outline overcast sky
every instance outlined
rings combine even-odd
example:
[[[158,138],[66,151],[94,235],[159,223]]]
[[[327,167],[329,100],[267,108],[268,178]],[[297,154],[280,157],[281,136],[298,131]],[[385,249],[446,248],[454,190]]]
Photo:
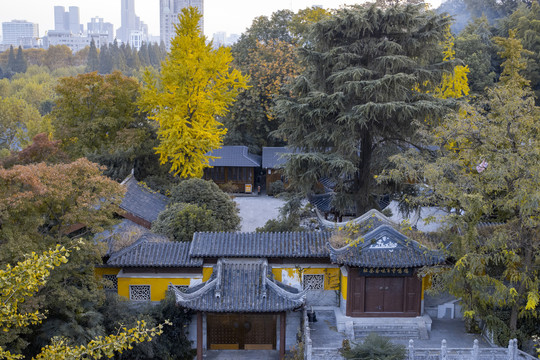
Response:
[[[241,34],[246,28],[250,26],[253,18],[262,15],[269,15],[276,10],[285,9],[290,9],[296,12],[299,9],[314,5],[320,5],[326,8],[337,8],[344,4],[358,3],[360,1],[338,0],[204,0],[204,10],[205,34],[210,37],[218,31]],[[39,32],[42,37],[47,30],[54,29],[54,6],[78,6],[80,10],[80,19],[85,28],[91,17],[100,16],[107,22],[113,23],[115,30],[121,25],[120,16],[120,0],[0,0],[0,22],[15,20],[25,20],[39,24]],[[143,21],[149,25],[149,31],[152,35],[159,36],[159,0],[135,0],[135,7],[136,13]],[[440,0],[429,0],[435,7],[440,4]]]

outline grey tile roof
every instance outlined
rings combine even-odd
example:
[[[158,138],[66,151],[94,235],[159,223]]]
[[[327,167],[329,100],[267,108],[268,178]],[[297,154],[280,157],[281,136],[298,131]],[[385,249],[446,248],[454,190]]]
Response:
[[[285,147],[262,147],[262,167],[268,169],[272,169],[281,168],[286,162],[288,158],[282,154],[291,153],[291,150]]]
[[[326,244],[330,238],[331,234],[327,232],[288,232],[274,233],[270,232],[262,233],[255,232],[245,233],[219,232],[199,232],[194,234],[191,249],[191,255],[195,257],[265,257],[269,258],[288,257],[327,258],[329,254]]]
[[[151,223],[157,219],[159,213],[165,209],[169,201],[169,199],[165,196],[148,188],[141,186],[134,177],[131,175],[121,183],[126,187],[126,193],[120,205],[120,208],[134,215]]]
[[[382,225],[363,236],[363,242],[356,244],[350,244],[340,249],[330,249],[330,257],[333,263],[361,267],[384,268],[402,268],[417,267],[440,264],[445,261],[445,257],[440,251],[433,251],[408,238],[390,226],[386,225]]]
[[[305,298],[305,292],[301,292],[297,289],[287,286],[272,279],[271,274],[268,270],[267,260],[234,260],[220,259],[214,267],[214,272],[208,281],[195,287],[190,288],[185,292],[181,292],[173,288],[176,296],[177,304],[196,311],[215,312],[278,312],[296,309],[304,304]]]
[[[139,240],[132,245],[124,249],[113,254],[106,263],[110,266],[127,267],[200,267],[203,263],[202,259],[191,257],[189,253],[190,242],[171,242],[166,237],[151,233],[146,233]]]
[[[151,231],[150,230],[128,219],[122,219],[121,222],[113,226],[111,230],[107,230],[100,233],[94,234],[94,242],[106,242],[108,247],[107,253],[105,254],[109,255],[114,252],[117,245],[117,241],[126,235],[131,234],[137,233],[141,235]]]
[[[214,150],[206,154],[207,155],[218,157],[218,159],[212,159],[208,162],[210,166],[239,167],[261,167],[261,157],[257,155],[249,154],[247,146],[223,146],[222,148]]]

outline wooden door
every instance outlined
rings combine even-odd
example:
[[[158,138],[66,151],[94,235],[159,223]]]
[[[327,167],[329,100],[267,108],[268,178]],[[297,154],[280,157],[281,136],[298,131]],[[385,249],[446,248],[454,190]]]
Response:
[[[264,349],[271,350],[276,348],[276,316],[271,314],[207,314],[207,341],[209,349],[223,350],[232,349]]]
[[[383,310],[381,311],[386,312],[403,312],[404,310],[403,306],[404,290],[404,278],[394,278],[390,277],[388,278],[384,278]]]
[[[348,279],[348,294],[346,315],[360,317],[391,316],[416,316],[420,315],[421,303],[421,280],[416,275],[410,276],[382,276],[376,277],[368,276],[364,276],[355,271],[350,271]]]

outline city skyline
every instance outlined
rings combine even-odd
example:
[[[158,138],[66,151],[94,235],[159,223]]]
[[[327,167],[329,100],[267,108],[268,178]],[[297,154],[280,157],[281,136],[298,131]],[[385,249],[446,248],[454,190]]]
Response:
[[[313,5],[320,5],[326,8],[337,8],[344,4],[350,4],[359,3],[359,1],[339,0],[275,0],[270,2],[243,0],[230,0],[226,2],[218,0],[205,0],[204,11],[204,25],[205,35],[211,38],[214,33],[221,32],[241,34],[249,27],[255,17],[263,15],[268,16],[279,9],[290,9],[294,11]],[[44,36],[46,31],[54,29],[54,6],[78,6],[80,10],[80,22],[85,25],[94,17],[98,16],[113,24],[115,31],[121,26],[121,0],[95,0],[91,2],[80,0],[26,0],[22,2],[10,3],[0,7],[0,22],[8,22],[14,20],[24,20],[39,24],[39,36]],[[135,10],[141,21],[148,24],[150,35],[159,36],[160,22],[160,11],[159,0],[135,0]],[[440,4],[440,0],[429,0],[435,8]]]

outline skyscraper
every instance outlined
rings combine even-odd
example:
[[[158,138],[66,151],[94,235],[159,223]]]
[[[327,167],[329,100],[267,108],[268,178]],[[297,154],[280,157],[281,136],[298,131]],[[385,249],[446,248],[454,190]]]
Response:
[[[161,41],[163,41],[169,50],[171,39],[175,34],[174,25],[178,23],[178,16],[183,8],[191,6],[196,7],[203,16],[201,19],[200,24],[201,29],[204,33],[204,0],[160,0],[160,33]]]
[[[130,35],[131,31],[139,30],[136,23],[138,19],[135,13],[135,9],[134,0],[121,0],[121,27],[117,31],[117,39],[125,43],[129,43]]]
[[[80,18],[79,7],[74,6],[70,6],[66,12],[64,6],[54,6],[54,13],[55,31],[63,31],[70,32],[75,35],[83,33],[83,27],[80,23]]]

